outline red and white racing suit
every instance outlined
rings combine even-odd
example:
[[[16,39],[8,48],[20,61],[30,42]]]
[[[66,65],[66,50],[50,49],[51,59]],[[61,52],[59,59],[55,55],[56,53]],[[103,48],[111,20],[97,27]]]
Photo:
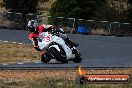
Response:
[[[43,32],[45,32],[53,29],[53,27],[54,26],[50,25],[47,26],[49,27],[44,27],[48,25],[45,25],[43,24],[37,27],[37,31],[33,32],[29,34],[29,38],[32,42],[34,46],[34,47],[37,51],[41,51],[38,45],[38,40],[37,39],[40,33],[41,34]],[[44,55],[44,50],[43,53]]]
[[[38,40],[37,39],[42,32],[44,32],[49,31],[53,29],[53,30],[57,29],[57,32],[55,33],[59,32],[58,35],[60,37],[71,46],[77,46],[77,44],[71,41],[67,36],[64,31],[60,28],[53,27],[53,25],[45,25],[43,24],[37,27],[37,31],[29,34],[29,38],[33,43],[34,47],[37,51],[41,51],[41,53],[44,54],[47,52],[43,50],[42,52],[39,47],[38,44]]]

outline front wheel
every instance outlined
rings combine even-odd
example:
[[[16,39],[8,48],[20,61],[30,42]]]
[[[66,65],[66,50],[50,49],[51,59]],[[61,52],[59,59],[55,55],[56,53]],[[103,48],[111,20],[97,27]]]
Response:
[[[46,56],[42,54],[41,57],[41,61],[45,63],[49,62],[51,59]]]
[[[56,59],[57,60],[63,63],[68,63],[66,55],[63,49],[61,47],[61,52],[59,52],[56,48],[52,47],[51,46],[50,51],[54,56]]]

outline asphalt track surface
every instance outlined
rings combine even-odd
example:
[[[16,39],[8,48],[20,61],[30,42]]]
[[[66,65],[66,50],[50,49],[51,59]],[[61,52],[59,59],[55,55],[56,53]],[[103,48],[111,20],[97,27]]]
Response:
[[[119,37],[109,36],[91,35],[71,34],[68,34],[69,37],[73,40],[79,43],[78,49],[82,55],[83,59],[81,63],[73,63],[72,61],[68,61],[70,62],[66,64],[61,64],[60,62],[52,61],[49,63],[43,63],[40,61],[29,62],[21,63],[0,63],[0,68],[66,68],[73,68],[77,66],[90,67],[110,67],[108,68],[115,67],[132,67],[132,37]],[[3,41],[15,42],[27,44],[31,43],[28,38],[28,36],[29,32],[20,30],[12,30],[0,29],[0,40]]]

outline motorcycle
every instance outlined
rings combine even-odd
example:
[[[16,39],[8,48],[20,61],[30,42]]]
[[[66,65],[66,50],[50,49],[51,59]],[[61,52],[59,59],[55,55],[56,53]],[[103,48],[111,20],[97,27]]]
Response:
[[[68,63],[68,61],[72,61],[71,60],[76,63],[80,63],[82,60],[81,54],[79,52],[76,48],[77,47],[71,47],[66,43],[65,42],[61,37],[59,37],[51,32],[42,32],[39,36],[38,41],[38,45],[41,50],[46,50],[47,54],[46,55],[46,59],[42,53],[41,57],[41,61],[45,63],[49,62],[51,59],[55,59],[60,62],[63,63]],[[75,51],[74,53],[72,52]]]

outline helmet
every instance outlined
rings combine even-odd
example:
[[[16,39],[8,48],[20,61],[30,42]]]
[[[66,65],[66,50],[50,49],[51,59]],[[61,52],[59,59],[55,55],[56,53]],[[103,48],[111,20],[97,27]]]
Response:
[[[36,20],[30,20],[28,23],[28,28],[30,32],[34,32],[37,31],[37,27],[38,25]]]

